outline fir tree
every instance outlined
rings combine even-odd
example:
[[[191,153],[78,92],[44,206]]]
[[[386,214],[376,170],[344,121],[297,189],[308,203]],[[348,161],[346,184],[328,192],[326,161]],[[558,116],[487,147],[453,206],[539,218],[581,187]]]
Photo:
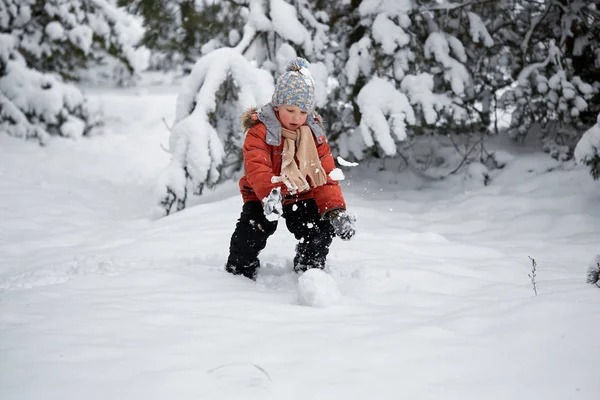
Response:
[[[0,128],[11,135],[36,139],[43,142],[49,135],[76,137],[89,134],[93,129],[101,124],[98,114],[88,106],[85,98],[77,87],[66,81],[78,79],[84,70],[109,58],[117,59],[130,73],[140,67],[140,55],[133,47],[143,31],[128,16],[106,0],[75,1],[71,0],[0,0],[0,115]]]

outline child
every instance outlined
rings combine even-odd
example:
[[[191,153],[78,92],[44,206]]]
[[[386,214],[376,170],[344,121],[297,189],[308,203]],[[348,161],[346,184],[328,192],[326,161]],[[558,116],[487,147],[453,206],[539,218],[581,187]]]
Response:
[[[239,184],[244,203],[241,214],[230,242],[230,253],[226,266],[226,271],[254,279],[260,264],[257,256],[265,248],[268,237],[275,232],[279,215],[285,218],[287,228],[299,241],[294,259],[294,271],[299,272],[312,268],[323,268],[333,237],[337,235],[345,241],[354,237],[354,217],[346,213],[346,205],[338,182],[330,178],[329,173],[336,167],[324,135],[322,126],[314,110],[314,82],[310,74],[308,61],[298,57],[288,63],[286,71],[277,81],[271,102],[258,109],[251,109],[242,116],[242,124],[246,132],[243,151],[245,173]]]

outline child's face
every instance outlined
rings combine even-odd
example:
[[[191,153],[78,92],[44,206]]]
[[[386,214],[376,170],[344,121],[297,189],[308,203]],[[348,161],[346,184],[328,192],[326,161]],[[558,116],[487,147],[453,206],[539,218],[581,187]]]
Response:
[[[279,117],[281,123],[286,129],[294,131],[305,123],[308,115],[306,111],[304,111],[297,106],[288,106],[283,105],[275,107],[275,111],[278,111]]]

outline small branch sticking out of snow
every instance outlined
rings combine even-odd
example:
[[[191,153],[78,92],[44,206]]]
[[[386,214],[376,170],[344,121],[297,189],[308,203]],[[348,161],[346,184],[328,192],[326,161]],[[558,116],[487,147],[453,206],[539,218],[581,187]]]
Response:
[[[163,123],[167,129],[170,133],[171,135],[172,131],[172,128],[170,127],[169,126],[165,118],[162,118]],[[160,146],[166,153],[171,154],[171,153],[168,148],[166,148],[161,142]]]
[[[599,280],[600,282],[600,255],[597,255],[594,260],[590,263],[587,273],[587,277],[586,282],[593,285],[600,287]]]
[[[355,162],[349,162],[343,159],[342,157],[338,156],[337,159],[338,163],[343,166],[352,167],[358,166],[359,164]]]
[[[537,291],[536,284],[537,284],[536,280],[536,276],[537,264],[535,260],[529,256],[528,255],[529,258],[532,262],[532,273],[527,275],[530,277],[534,292],[537,297]]]

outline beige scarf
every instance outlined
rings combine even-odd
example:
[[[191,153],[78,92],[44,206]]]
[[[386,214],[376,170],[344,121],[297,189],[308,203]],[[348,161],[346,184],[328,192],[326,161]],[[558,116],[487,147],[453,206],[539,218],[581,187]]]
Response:
[[[292,194],[310,189],[310,186],[315,187],[323,185],[327,182],[327,177],[320,161],[311,130],[308,126],[302,126],[295,131],[288,130],[282,127],[282,134],[284,141],[282,160],[281,175],[284,182]],[[298,159],[298,164],[294,159]]]

